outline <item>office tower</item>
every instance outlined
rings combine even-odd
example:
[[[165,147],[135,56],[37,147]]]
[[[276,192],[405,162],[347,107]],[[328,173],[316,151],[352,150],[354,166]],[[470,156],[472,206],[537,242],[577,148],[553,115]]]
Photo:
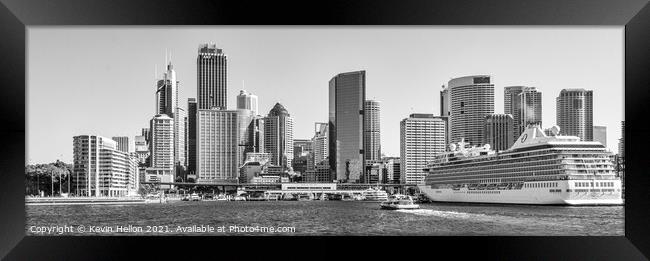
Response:
[[[135,136],[135,154],[137,157],[141,165],[142,165],[146,164],[147,158],[148,158],[150,154],[148,145],[146,141],[146,137],[144,136]]]
[[[197,64],[197,99],[198,109],[210,109],[214,108],[225,109],[227,108],[227,56],[223,53],[222,49],[217,49],[215,44],[201,44],[198,49]]]
[[[365,160],[368,161],[369,160],[376,161],[380,160],[381,156],[380,128],[380,102],[373,100],[366,100],[364,107],[364,152]]]
[[[625,121],[622,121],[621,124],[621,138],[619,139],[618,148],[618,153],[620,157],[625,157]]]
[[[81,135],[73,137],[73,167],[72,180],[74,184],[72,187],[75,191],[75,195],[92,196],[125,196],[134,193],[137,189],[136,178],[137,172],[132,168],[137,164],[135,158],[131,157],[129,153],[118,150],[116,141],[101,136],[93,135]]]
[[[359,182],[365,170],[364,143],[364,107],[366,78],[365,71],[356,71],[339,74],[333,77],[329,82],[329,162],[331,173],[336,180],[342,182]]]
[[[156,114],[165,114],[172,118],[174,118],[175,111],[178,106],[178,87],[179,83],[176,79],[176,73],[173,69],[173,66],[170,61],[167,65],[167,70],[164,74],[163,79],[157,81],[156,102]]]
[[[249,92],[244,91],[246,90],[241,90],[239,95],[237,97],[237,109],[247,109],[253,111],[253,115],[258,115],[258,97]]]
[[[248,143],[247,152],[258,153],[264,153],[265,151],[264,147],[265,145],[264,141],[265,137],[264,132],[265,117],[260,116],[256,115],[252,112],[253,114],[252,119],[248,128]]]
[[[174,120],[165,114],[158,114],[150,121],[151,129],[151,167],[169,170],[174,170]]]
[[[130,148],[129,144],[129,140],[127,136],[119,136],[117,137],[112,137],[112,141],[113,140],[117,142],[117,149],[123,152],[127,152],[128,153]]]
[[[449,117],[451,113],[450,106],[450,97],[449,88],[448,88],[444,85],[442,85],[442,89],[440,92],[440,116],[444,118],[446,122],[445,141],[446,144],[450,143],[451,135],[450,130]]]
[[[294,139],[293,142],[293,150],[294,158],[313,152],[313,144],[311,139]]]
[[[145,137],[145,140],[147,144],[150,144],[151,137],[150,134],[150,128],[142,128],[141,133],[141,135]]]
[[[385,184],[386,183],[395,184],[399,184],[400,182],[401,174],[401,161],[399,157],[386,157],[382,158],[384,165]]]
[[[492,114],[485,117],[485,135],[484,139],[483,144],[489,144],[491,148],[496,151],[507,150],[513,145],[516,140],[513,135],[514,127],[514,120],[511,114]]]
[[[504,114],[511,114],[514,121],[513,139],[516,141],[520,135],[526,128],[530,124],[542,125],[542,95],[541,91],[534,87],[518,86],[510,86],[508,87],[504,87]]]
[[[400,123],[400,158],[401,162],[400,179],[402,183],[415,184],[423,182],[426,174],[423,170],[429,162],[434,159],[435,154],[446,151],[445,136],[445,121],[440,117],[436,117],[431,114],[412,114],[407,118],[403,119]]]
[[[274,107],[270,111],[268,115],[264,120],[264,152],[269,153],[271,156],[270,164],[277,166],[281,166],[285,170],[292,166],[293,154],[293,119],[285,108],[280,103],[276,103]]]
[[[294,155],[292,163],[292,167],[295,172],[299,172],[304,174],[306,170],[314,167],[313,156],[313,143],[311,139],[293,139],[293,155]]]
[[[491,82],[491,77],[487,75],[478,75],[476,76],[467,76],[453,79],[449,81],[448,85],[450,97],[450,117],[449,121],[451,138],[448,142],[455,143],[463,139],[470,144],[480,146],[484,136],[484,121],[486,116],[494,113],[494,86]]]
[[[252,116],[252,112],[248,110],[220,110],[216,109],[206,110],[198,109],[197,114],[197,167],[196,171],[197,179],[197,183],[237,182],[238,178],[239,168],[245,159],[243,153],[245,149],[244,142],[241,138],[247,136],[247,129],[250,123]]]
[[[177,107],[175,111],[174,126],[174,161],[176,172],[176,177],[181,177],[185,178],[186,165],[185,142],[185,123],[186,113],[184,109]]]
[[[596,141],[597,141],[604,145],[603,146],[607,147],[607,133],[606,126],[593,126],[593,140]]]
[[[187,165],[187,174],[194,174],[196,171],[196,144],[197,122],[196,118],[197,114],[197,103],[195,98],[188,98],[187,132],[186,135],[187,136],[186,140],[187,154],[186,152],[187,157],[186,161]]]
[[[445,85],[442,85],[442,89],[440,92],[440,116],[449,116],[450,114],[450,109],[449,92],[449,88],[445,87]]]
[[[329,150],[328,145],[329,144],[328,139],[329,132],[328,127],[328,123],[315,123],[315,134],[313,138],[312,138],[314,162],[316,165],[328,159],[328,155]]]
[[[576,136],[585,141],[593,141],[593,90],[577,89],[563,89],[560,94],[556,99],[556,121],[560,129],[560,134],[563,135]]]

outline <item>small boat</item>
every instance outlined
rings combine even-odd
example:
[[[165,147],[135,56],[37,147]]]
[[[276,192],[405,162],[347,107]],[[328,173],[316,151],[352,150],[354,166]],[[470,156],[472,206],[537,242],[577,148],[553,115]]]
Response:
[[[380,203],[381,210],[382,209],[392,210],[403,209],[419,209],[419,205],[414,203],[412,198],[409,195],[408,198],[404,199],[398,199],[400,200],[395,199],[387,201]]]
[[[300,194],[299,196],[298,194],[297,200],[300,201],[311,201],[312,199],[310,195],[306,194]]]
[[[189,201],[199,201],[200,199],[200,198],[197,193],[192,193],[189,197]]]
[[[244,196],[235,196],[233,200],[236,201],[246,201],[246,197]]]

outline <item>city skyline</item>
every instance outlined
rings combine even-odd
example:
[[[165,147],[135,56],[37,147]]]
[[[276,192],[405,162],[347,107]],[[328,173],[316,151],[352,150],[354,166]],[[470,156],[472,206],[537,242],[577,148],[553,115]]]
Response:
[[[240,65],[252,57],[241,57],[243,51],[251,52],[253,56],[258,56],[265,51],[252,48],[244,48],[231,43],[235,37],[222,36],[218,34],[207,39],[202,35],[199,40],[187,40],[182,43],[189,48],[172,48],[174,68],[177,72],[177,78],[182,83],[179,88],[179,101],[185,101],[190,97],[196,97],[196,48],[204,42],[217,42],[217,48],[223,49],[228,56],[228,78],[227,99],[232,109],[236,95],[243,88],[236,83],[246,79],[246,90],[255,94],[259,97],[260,105],[260,111],[266,111],[272,107],[268,106],[278,101],[286,105],[288,109],[296,119],[294,137],[298,139],[310,138],[313,134],[313,123],[327,120],[327,80],[337,74],[348,71],[364,70],[367,72],[366,99],[375,99],[382,102],[381,132],[383,137],[398,137],[399,133],[398,125],[400,120],[406,117],[411,113],[431,113],[438,114],[434,108],[440,107],[437,99],[441,84],[446,84],[449,78],[480,74],[488,74],[494,78],[495,90],[495,113],[504,113],[500,109],[503,103],[503,87],[514,85],[536,86],[544,93],[543,106],[544,110],[543,117],[544,127],[549,127],[556,123],[554,110],[555,106],[555,99],[561,89],[576,88],[582,88],[594,90],[594,125],[600,125],[608,127],[614,133],[608,133],[608,141],[609,149],[616,152],[615,145],[620,135],[618,126],[623,119],[622,86],[622,29],[614,29],[610,28],[602,29],[611,35],[618,35],[620,39],[606,43],[595,44],[596,48],[584,48],[585,43],[597,36],[602,37],[603,32],[590,29],[555,29],[551,30],[535,28],[529,31],[543,31],[545,36],[556,34],[565,35],[568,39],[553,39],[555,43],[545,42],[552,48],[562,48],[558,45],[570,43],[565,49],[577,48],[590,50],[592,52],[573,53],[569,54],[566,49],[562,54],[552,53],[551,57],[554,62],[563,63],[572,61],[557,62],[566,59],[589,58],[579,64],[584,67],[576,66],[562,67],[563,74],[557,73],[539,73],[540,77],[550,75],[554,78],[565,78],[569,75],[575,78],[560,84],[549,85],[540,80],[518,80],[522,77],[511,77],[509,73],[499,74],[499,65],[487,66],[480,62],[471,61],[480,65],[468,63],[463,66],[456,66],[453,73],[431,70],[431,65],[426,63],[421,66],[396,66],[391,64],[410,59],[430,58],[430,52],[437,53],[434,49],[445,49],[444,43],[434,44],[424,49],[415,49],[420,51],[421,55],[416,55],[411,51],[405,49],[394,52],[404,57],[393,57],[393,52],[388,52],[390,45],[399,46],[409,43],[408,39],[421,38],[430,44],[432,40],[420,34],[430,31],[432,35],[439,37],[454,31],[458,34],[471,31],[486,37],[496,37],[488,32],[499,31],[495,35],[503,34],[526,35],[530,34],[532,39],[525,41],[540,40],[541,37],[520,29],[489,28],[473,29],[455,29],[434,27],[430,29],[397,29],[393,28],[385,29],[316,29],[312,31],[332,34],[338,31],[356,42],[337,47],[344,49],[342,53],[349,54],[356,50],[360,55],[345,57],[340,54],[332,59],[347,58],[340,65],[332,64],[325,70],[314,69],[318,75],[328,75],[324,77],[305,77],[306,81],[297,81],[293,84],[301,87],[300,92],[290,86],[282,90],[283,85],[293,78],[286,75],[292,71],[285,67],[279,75],[275,75],[277,82],[269,80],[268,75],[260,76],[254,73],[244,75],[241,71],[246,71],[248,67]],[[136,71],[124,74],[114,73],[104,74],[104,78],[110,81],[90,81],[96,72],[91,69],[89,74],[85,75],[79,66],[85,65],[91,68],[100,68],[119,71],[123,68],[111,67],[122,65],[118,63],[112,63],[106,59],[97,59],[92,61],[98,66],[88,66],[91,60],[50,59],[55,56],[74,50],[84,53],[92,50],[79,50],[77,44],[81,44],[85,41],[95,41],[103,38],[92,33],[114,31],[107,34],[115,42],[123,39],[117,39],[115,35],[130,34],[140,29],[115,30],[107,29],[84,30],[79,28],[73,29],[29,29],[28,31],[28,60],[29,64],[28,85],[28,136],[28,161],[33,162],[44,162],[53,161],[57,158],[70,162],[72,155],[72,150],[69,146],[69,141],[72,136],[90,133],[105,136],[124,136],[133,137],[138,135],[138,130],[146,126],[147,119],[151,119],[153,108],[145,110],[139,110],[142,108],[153,107],[150,96],[154,87],[154,79],[159,78],[163,74],[154,75],[153,64],[158,63],[160,69],[165,48],[158,54],[158,48],[149,48],[147,55],[153,58],[133,57],[122,62],[130,64],[136,60],[145,60],[137,62],[152,65],[148,67],[124,66],[130,71]],[[63,98],[53,105],[60,109],[64,119],[58,119],[59,124],[47,125],[52,119],[39,120],[46,116],[37,112],[44,108],[50,108],[48,102],[41,102],[44,95],[53,94],[46,88],[51,88],[51,82],[60,82],[62,86],[54,89],[58,92],[52,99]],[[239,39],[259,37],[263,37],[269,33],[280,31],[280,35],[303,35],[315,33],[302,29],[264,29],[260,30],[242,29],[218,29],[209,31],[232,31],[228,33],[242,31]],[[612,77],[603,76],[608,74],[589,71],[594,69],[588,65],[600,60],[587,55],[587,53],[610,57],[606,62],[599,62],[597,67],[610,69],[618,63],[619,73],[613,78],[619,80],[620,88],[612,87]],[[477,52],[495,50],[507,53],[507,51],[520,52],[525,50],[502,50],[496,45],[489,45],[485,47],[478,47],[472,43],[461,46],[455,46],[457,56],[471,55]],[[48,43],[58,43],[68,41],[66,46],[60,46],[53,48],[52,44],[47,46],[47,52],[43,52],[36,47],[38,37],[53,37],[52,32],[69,31],[59,36],[48,39]],[[394,142],[395,139],[384,138],[381,146],[387,157],[399,155],[399,143]],[[303,59],[299,59],[298,54],[307,50],[299,49],[295,53],[285,52],[284,55],[290,57],[286,64],[295,65],[310,65],[314,62],[309,60],[309,56]],[[130,94],[117,102],[108,98],[102,88],[80,89],[89,86],[101,86],[109,83],[109,91],[121,96],[125,93]],[[401,39],[387,43],[370,42],[381,37],[381,32],[389,31]],[[51,131],[55,133],[53,141],[40,141],[38,132]],[[134,48],[139,50],[139,42],[132,40],[131,44],[117,44],[117,48]],[[253,64],[252,67],[261,67],[268,62],[273,62],[272,58],[268,60],[256,57],[259,64]],[[90,96],[86,99],[76,99],[85,91],[92,91],[97,98]],[[280,36],[273,36],[271,41],[290,43],[292,38],[282,41]],[[383,60],[376,56],[373,52],[383,53],[394,60],[387,59]],[[83,75],[73,79],[55,80],[62,76]],[[570,37],[570,31],[577,31],[582,33],[581,37]],[[314,99],[295,99],[294,93],[306,97],[314,97]],[[403,88],[391,88],[390,86],[399,85],[394,82],[405,83]],[[396,106],[396,98],[409,99]],[[418,92],[417,98],[402,89]],[[443,60],[436,62],[443,67],[450,62]],[[615,108],[618,102],[620,110],[619,114],[609,108]],[[89,115],[94,115],[100,122],[95,124]],[[539,72],[554,71],[550,68],[538,69]],[[104,49],[113,50],[116,46],[109,46],[105,44]],[[518,65],[510,69],[515,72],[523,66]],[[119,52],[106,51],[106,53],[121,56]],[[67,66],[46,66],[51,63],[62,64]],[[124,126],[114,126],[115,122],[125,122]],[[531,74],[536,72],[534,66],[528,67]],[[384,75],[386,70],[392,71],[394,75]],[[102,52],[96,52],[98,56],[103,57],[107,55]],[[300,68],[299,72],[308,74],[305,68]],[[576,75],[576,71],[580,72],[582,68],[584,75]],[[485,54],[487,60],[495,54]],[[595,84],[587,75],[597,79]],[[518,62],[525,64],[526,59],[522,58]],[[262,35],[256,35],[250,32],[258,31]],[[181,55],[177,53],[191,53],[194,55]],[[47,73],[42,71],[43,67],[49,69]],[[446,78],[437,74],[447,73]],[[536,44],[535,46],[522,49],[539,48]],[[614,60],[609,56],[617,56],[618,60]],[[260,82],[272,82],[260,86]],[[293,44],[283,48],[297,47]],[[124,118],[124,121],[117,121],[111,120]],[[303,39],[299,44],[303,44],[308,41]],[[331,61],[320,56],[322,61]],[[513,41],[524,41],[520,39],[509,39]],[[619,52],[610,51],[617,47]],[[80,107],[87,109],[81,110],[73,110]],[[63,140],[60,146],[56,140]],[[171,40],[167,45],[175,45]],[[315,85],[305,89],[305,85]],[[67,75],[59,71],[68,71]],[[137,82],[133,86],[128,82]],[[38,149],[44,147],[56,149]],[[148,39],[151,44],[156,41]],[[83,78],[89,81],[85,81],[76,78]],[[429,69],[432,77],[425,69]],[[144,75],[135,73],[142,71]],[[138,84],[141,80],[146,84]],[[119,92],[120,88],[124,88],[123,92]],[[361,36],[353,35],[360,32]],[[594,77],[594,75],[602,76],[601,78]],[[577,84],[573,82],[581,82],[584,84]],[[177,30],[180,34],[185,31]],[[129,77],[135,81],[128,81]],[[514,56],[505,59],[514,59]],[[118,86],[113,80],[120,83]],[[152,31],[165,31],[174,29]],[[105,71],[98,69],[99,73]],[[164,41],[160,46],[165,46]],[[62,39],[72,37],[74,39]],[[603,51],[609,49],[609,53]],[[601,121],[601,115],[605,115]],[[203,31],[208,29],[194,30]],[[93,50],[97,50],[95,45]],[[38,108],[34,107],[38,103]],[[83,105],[92,107],[87,108]]]

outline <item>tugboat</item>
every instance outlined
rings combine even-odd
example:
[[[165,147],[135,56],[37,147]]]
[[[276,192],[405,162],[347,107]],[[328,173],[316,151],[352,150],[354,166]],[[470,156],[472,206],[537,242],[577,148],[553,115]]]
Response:
[[[391,200],[380,203],[381,210],[382,209],[392,210],[403,209],[419,209],[419,205],[414,203],[413,199],[409,196],[407,198],[397,199],[391,199]]]

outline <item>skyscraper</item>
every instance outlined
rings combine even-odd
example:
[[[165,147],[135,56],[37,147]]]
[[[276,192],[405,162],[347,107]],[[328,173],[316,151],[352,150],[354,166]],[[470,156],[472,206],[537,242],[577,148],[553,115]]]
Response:
[[[174,160],[176,171],[176,177],[180,176],[184,177],[186,168],[185,139],[185,123],[186,113],[184,109],[177,107],[174,114]]]
[[[247,109],[253,111],[253,115],[258,115],[258,97],[249,92],[244,91],[246,90],[241,90],[239,95],[237,97],[237,109]]]
[[[201,44],[198,49],[197,64],[197,97],[198,109],[210,109],[214,108],[225,109],[227,108],[227,57],[222,51],[222,49],[217,49],[215,44]]]
[[[158,114],[150,121],[151,129],[151,167],[173,171],[174,167],[174,123],[173,119],[165,114]]]
[[[148,144],[147,144],[145,136],[135,136],[135,153],[139,159],[140,165],[145,165],[148,158],[150,154]]]
[[[329,82],[329,157],[331,173],[338,181],[351,182],[359,182],[365,170],[364,143],[364,107],[366,78],[365,71],[356,71],[339,74],[333,77]]]
[[[618,152],[619,156],[624,158],[625,156],[625,121],[622,121],[621,124],[621,138],[619,139],[618,148]]]
[[[446,151],[445,136],[445,120],[441,117],[436,117],[431,114],[412,114],[407,118],[403,119],[400,123],[400,157],[401,163],[400,167],[401,183],[415,184],[423,182],[426,174],[423,170],[429,162],[434,159],[435,154]]]
[[[485,131],[484,144],[489,144],[493,150],[500,151],[509,149],[513,145],[516,140],[513,135],[514,127],[514,120],[511,114],[492,114],[485,117]]]
[[[486,116],[494,113],[494,86],[491,82],[491,77],[488,75],[479,75],[475,76],[467,76],[453,79],[448,82],[450,97],[450,117],[449,121],[451,138],[448,142],[459,142],[462,138],[471,145],[481,146],[484,136],[484,121]]]
[[[196,171],[197,179],[197,183],[237,182],[240,165],[244,162],[245,158],[243,153],[245,149],[245,141],[241,141],[241,137],[247,136],[247,129],[250,123],[252,116],[252,112],[248,110],[221,110],[215,109],[205,110],[199,109],[197,112],[197,123],[199,127],[197,129],[197,167]]]
[[[276,103],[274,107],[270,111],[268,115],[264,120],[264,144],[265,142],[264,152],[269,153],[271,157],[270,162],[273,165],[283,167],[285,170],[292,166],[293,154],[293,119],[285,108],[280,103]]]
[[[442,89],[440,92],[440,116],[449,116],[450,114],[450,109],[449,92],[449,88],[446,88],[445,85],[442,85]]]
[[[504,87],[504,114],[512,114],[514,122],[513,140],[516,141],[521,133],[523,133],[526,128],[529,124],[536,124],[541,126],[542,122],[542,93],[536,87],[516,86],[510,86],[508,87]]]
[[[112,137],[112,141],[113,140],[117,142],[117,149],[123,152],[127,152],[128,154],[130,146],[129,145],[129,140],[127,136],[120,136],[118,137]]]
[[[577,136],[584,141],[593,141],[593,90],[577,89],[563,89],[560,94],[556,99],[556,121],[560,129],[560,134],[564,135]]]
[[[380,102],[373,100],[365,100],[364,110],[365,114],[364,115],[364,154],[366,161],[376,161],[380,160],[381,156],[380,127]]]
[[[606,126],[593,126],[593,137],[594,141],[597,141],[604,145],[603,146],[607,147],[607,131]]]
[[[328,138],[329,132],[328,127],[328,123],[315,123],[315,134],[312,140],[314,155],[314,164],[318,164],[322,162],[327,159],[329,154],[328,143],[329,145]],[[326,163],[329,164],[329,162]]]
[[[164,74],[163,79],[157,81],[156,102],[156,114],[165,114],[172,118],[174,118],[175,111],[178,106],[178,87],[179,83],[176,79],[176,73],[173,69],[171,62],[167,63],[167,70]]]
[[[197,123],[196,119],[197,115],[197,103],[195,98],[188,98],[188,102],[187,109],[188,107],[186,142],[187,151],[186,153],[187,157],[186,161],[187,165],[187,174],[194,174],[196,171],[196,145]]]

